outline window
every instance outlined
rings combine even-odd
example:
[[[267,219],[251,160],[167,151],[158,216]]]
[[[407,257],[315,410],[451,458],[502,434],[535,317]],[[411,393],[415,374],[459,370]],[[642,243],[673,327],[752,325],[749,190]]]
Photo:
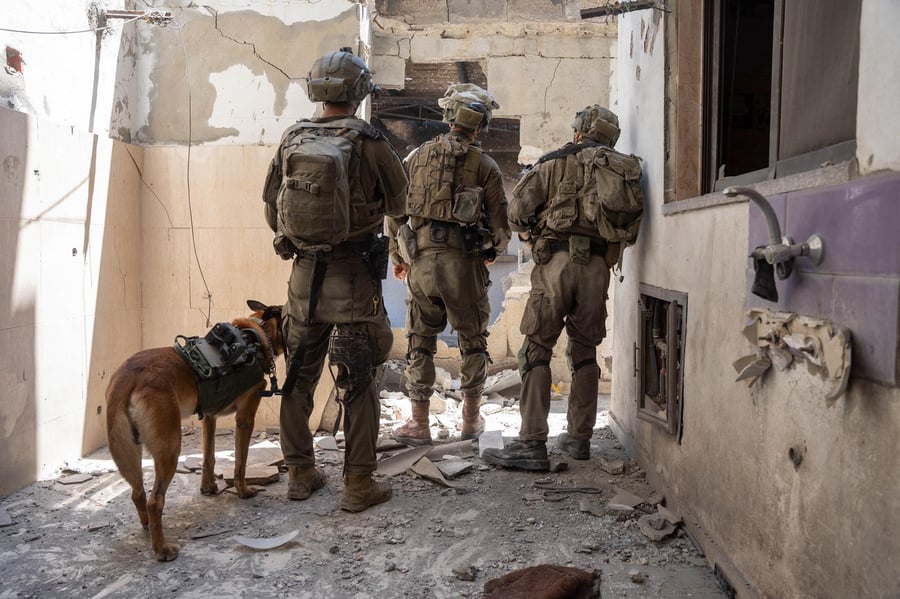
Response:
[[[641,284],[639,304],[640,326],[638,340],[634,347],[635,359],[635,374],[638,378],[638,417],[662,427],[680,441],[681,435],[683,395],[683,364],[684,360],[687,295],[683,293]]]
[[[667,201],[689,198],[737,184],[747,184],[812,170],[825,164],[850,160],[855,154],[855,137],[861,0],[692,0],[680,3],[668,17],[666,48],[668,97],[666,142],[670,162],[667,166]]]

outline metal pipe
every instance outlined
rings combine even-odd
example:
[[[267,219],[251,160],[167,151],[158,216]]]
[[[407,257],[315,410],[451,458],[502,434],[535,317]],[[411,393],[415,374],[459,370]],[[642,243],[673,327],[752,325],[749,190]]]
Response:
[[[741,195],[748,197],[753,203],[757,205],[762,212],[766,220],[770,246],[782,244],[782,236],[777,216],[767,198],[752,188],[736,186],[732,186],[723,190],[723,194],[730,197]]]

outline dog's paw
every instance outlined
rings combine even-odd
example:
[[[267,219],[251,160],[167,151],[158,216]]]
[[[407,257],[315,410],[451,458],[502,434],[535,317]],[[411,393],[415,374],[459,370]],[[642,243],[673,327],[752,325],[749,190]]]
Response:
[[[161,550],[161,551],[156,552],[156,559],[161,562],[171,561],[175,559],[178,555],[179,551],[179,546],[174,544],[165,544]]]
[[[236,489],[238,494],[240,498],[245,499],[251,498],[255,496],[258,492],[263,490],[259,487],[247,485],[241,489]]]

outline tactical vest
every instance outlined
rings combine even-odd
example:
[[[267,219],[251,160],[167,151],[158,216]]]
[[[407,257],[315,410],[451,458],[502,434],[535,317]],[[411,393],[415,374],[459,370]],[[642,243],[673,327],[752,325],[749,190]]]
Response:
[[[409,162],[408,169],[411,176],[407,206],[407,216],[468,225],[476,224],[482,218],[483,189],[478,183],[478,174],[482,157],[482,149],[477,145],[450,134],[445,134],[427,142],[420,146]]]
[[[268,370],[262,342],[257,331],[250,328],[240,329],[229,323],[218,323],[203,337],[185,337],[180,335],[175,338],[174,349],[193,371],[198,382],[198,401],[196,413],[201,420],[206,414],[215,414],[225,409],[247,390],[263,381]]]

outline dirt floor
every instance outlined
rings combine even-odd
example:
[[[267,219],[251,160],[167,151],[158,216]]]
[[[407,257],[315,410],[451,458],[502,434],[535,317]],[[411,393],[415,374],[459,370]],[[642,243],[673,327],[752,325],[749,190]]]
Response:
[[[274,466],[259,475],[273,478],[254,499],[240,500],[230,487],[214,497],[200,495],[198,465],[200,430],[184,428],[182,468],[168,491],[164,519],[166,535],[182,547],[177,560],[166,563],[155,562],[147,533],[140,526],[127,488],[104,449],[67,466],[57,479],[38,482],[0,501],[0,597],[166,597],[427,598],[481,597],[486,581],[530,565],[553,564],[600,571],[603,597],[664,598],[724,598],[708,563],[680,526],[671,526],[655,515],[664,501],[647,484],[643,473],[626,455],[607,426],[608,397],[602,397],[589,461],[576,461],[554,449],[550,459],[566,463],[569,469],[554,473],[532,473],[494,468],[477,457],[478,445],[444,458],[440,449],[414,467],[429,476],[425,466],[469,468],[442,484],[407,471],[390,476],[394,498],[357,515],[338,510],[342,484],[340,440],[319,433],[317,458],[329,477],[326,487],[304,502],[286,501],[287,476]],[[519,426],[516,386],[489,394],[483,408],[491,438],[514,438]],[[432,431],[441,443],[459,441],[455,419],[460,411],[449,390],[445,407],[433,405]],[[408,413],[408,402],[399,390],[382,390],[384,437]],[[278,462],[277,434],[259,433],[253,441],[251,463]],[[217,435],[217,468],[227,476],[234,436],[226,430]],[[565,426],[565,395],[552,402],[550,446]],[[297,531],[292,539],[271,549],[253,549],[253,539],[268,540]],[[381,450],[382,469],[403,458],[401,448]],[[146,484],[152,480],[152,464],[145,460]],[[647,538],[673,530],[663,541]],[[656,528],[647,526],[647,518],[656,520]],[[507,372],[493,379],[512,378]]]

